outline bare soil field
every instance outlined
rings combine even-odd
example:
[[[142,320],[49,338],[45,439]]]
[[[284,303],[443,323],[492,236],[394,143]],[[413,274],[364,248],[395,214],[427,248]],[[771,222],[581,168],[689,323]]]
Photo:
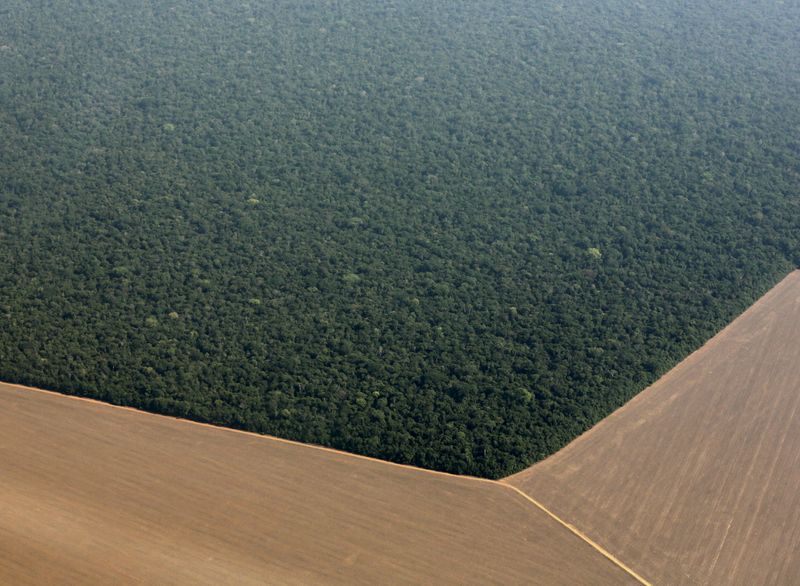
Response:
[[[0,584],[405,584],[637,584],[636,580],[510,487],[494,482],[428,472],[275,439],[232,431],[9,385],[0,385]]]
[[[717,336],[632,401],[549,459],[505,480],[529,494],[554,513],[581,530],[654,584],[790,585],[800,581],[800,272],[794,272]]]

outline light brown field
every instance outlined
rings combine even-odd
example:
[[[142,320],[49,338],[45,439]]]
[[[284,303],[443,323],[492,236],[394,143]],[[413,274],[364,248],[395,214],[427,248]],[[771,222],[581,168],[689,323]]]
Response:
[[[726,329],[631,402],[552,457],[506,480],[542,502],[546,507],[602,545],[654,584],[797,585],[800,581],[800,272],[794,272]]]
[[[494,482],[443,475],[335,452],[7,385],[0,385],[0,584],[357,584],[637,584],[636,580],[507,485]]]

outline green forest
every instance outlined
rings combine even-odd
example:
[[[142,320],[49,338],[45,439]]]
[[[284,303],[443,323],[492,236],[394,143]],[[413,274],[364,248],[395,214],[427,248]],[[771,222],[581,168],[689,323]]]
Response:
[[[618,407],[695,349],[800,263],[800,3],[788,1],[552,0],[0,0],[0,379],[451,472],[495,478],[513,473],[550,454]]]

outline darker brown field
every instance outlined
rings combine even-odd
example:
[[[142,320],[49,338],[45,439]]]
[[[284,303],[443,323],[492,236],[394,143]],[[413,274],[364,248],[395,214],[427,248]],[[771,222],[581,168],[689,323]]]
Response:
[[[640,395],[556,455],[506,480],[542,502],[548,509],[574,525],[654,584],[677,585],[790,585],[800,583],[800,272],[794,272],[716,337]]]
[[[6,385],[0,385],[0,584],[371,584],[636,584],[628,574],[515,491],[499,483],[432,473],[326,450]]]

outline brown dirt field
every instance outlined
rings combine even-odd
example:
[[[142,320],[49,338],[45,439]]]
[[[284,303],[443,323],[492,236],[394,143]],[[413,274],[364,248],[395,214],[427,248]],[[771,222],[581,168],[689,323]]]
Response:
[[[800,579],[800,272],[794,272],[718,335],[639,396],[552,457],[504,481],[532,495],[565,521],[573,524],[654,584],[796,585]]]
[[[636,584],[635,580],[512,488],[498,483],[429,472],[279,440],[162,417],[0,383],[0,583],[5,584],[401,584]]]

